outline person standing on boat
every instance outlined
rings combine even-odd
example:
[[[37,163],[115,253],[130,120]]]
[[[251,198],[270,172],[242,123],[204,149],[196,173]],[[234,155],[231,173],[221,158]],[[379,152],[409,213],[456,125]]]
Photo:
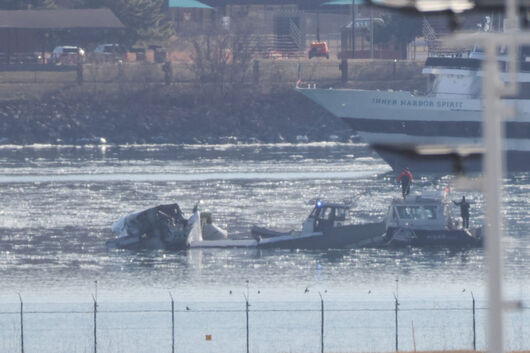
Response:
[[[398,179],[398,183],[401,183],[402,193],[403,199],[407,198],[406,197],[410,192],[410,186],[413,180],[413,177],[411,171],[407,168],[406,168],[399,174]]]
[[[463,219],[463,228],[469,228],[469,220],[470,214],[469,212],[470,208],[470,204],[466,201],[465,196],[463,196],[461,201],[459,202],[453,201],[456,205],[460,206],[462,221]]]

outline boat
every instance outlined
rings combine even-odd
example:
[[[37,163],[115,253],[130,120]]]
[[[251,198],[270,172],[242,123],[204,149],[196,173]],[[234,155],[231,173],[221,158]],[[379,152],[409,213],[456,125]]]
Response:
[[[344,203],[336,203],[317,200],[311,212],[303,224],[301,231],[297,231],[279,232],[256,226],[252,227],[251,234],[257,239],[257,247],[262,249],[273,248],[296,249],[324,249],[360,247],[373,245],[381,236],[385,230],[384,222],[357,224],[352,223],[350,215],[351,211],[351,205]]]
[[[462,146],[480,147],[482,143],[482,130],[483,104],[481,100],[483,51],[476,47],[468,54],[451,57],[428,57],[422,72],[427,75],[432,84],[429,92],[423,96],[404,91],[391,91],[344,89],[307,88],[296,87],[298,91],[344,121],[368,143],[373,146],[380,156],[397,172],[407,167],[416,172],[446,172],[454,170],[454,161],[451,157],[443,161],[433,157],[420,158],[416,155],[404,153],[384,146],[419,146],[423,145]],[[522,50],[517,77],[520,88],[519,96],[502,99],[507,109],[515,108],[515,114],[506,118],[505,129],[506,133],[505,146],[507,167],[509,171],[530,171],[530,88],[530,52]],[[472,153],[465,157],[466,171],[479,171],[482,167],[481,153]],[[504,71],[502,78],[507,81],[508,57],[499,53],[498,60]]]
[[[207,241],[221,241],[227,239],[227,232],[214,224],[210,213],[206,212],[200,213],[196,205],[190,218],[186,219],[178,204],[161,205],[139,212],[132,213],[122,217],[112,224],[111,228],[117,237],[106,242],[107,248],[112,249],[143,250],[154,250],[158,249],[169,250],[182,250],[190,248],[193,243],[201,243]]]
[[[466,229],[453,217],[451,202],[448,198],[447,192],[432,191],[408,196],[404,199],[394,198],[389,206],[385,221],[386,230],[383,241],[384,247],[399,247],[403,246],[428,247],[444,246],[449,247],[479,247],[483,245],[482,228]]]

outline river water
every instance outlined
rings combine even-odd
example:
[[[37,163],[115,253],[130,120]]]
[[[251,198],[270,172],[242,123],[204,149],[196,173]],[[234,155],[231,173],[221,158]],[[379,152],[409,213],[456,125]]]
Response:
[[[228,229],[230,236],[247,236],[253,224],[287,230],[298,229],[310,210],[309,199],[354,200],[354,220],[360,223],[383,218],[391,198],[400,195],[392,170],[363,144],[314,143],[308,144],[179,146],[169,145],[85,146],[4,146],[0,148],[0,228],[0,352],[20,351],[19,292],[24,302],[24,347],[26,352],[93,352],[93,296],[97,296],[98,352],[171,352],[171,293],[175,306],[175,344],[179,352],[246,352],[245,296],[249,299],[249,340],[251,352],[316,352],[321,350],[321,294],[325,307],[325,350],[336,352],[382,352],[395,350],[395,294],[399,299],[399,350],[464,349],[472,347],[472,295],[477,299],[477,348],[485,348],[485,298],[484,250],[359,249],[314,251],[231,249],[196,249],[180,252],[145,252],[107,251],[104,242],[111,238],[110,224],[122,215],[164,203],[178,202],[188,216],[199,199],[203,210],[211,211],[217,224]],[[530,214],[527,207],[530,196],[530,173],[517,173],[505,177],[505,291],[508,298],[522,300],[524,308],[530,306]],[[530,309],[507,313],[507,348],[517,350],[530,348]],[[452,177],[441,175],[416,175],[413,190],[442,189],[451,184]],[[479,225],[483,219],[483,196],[477,193],[467,193],[472,200],[472,224]],[[455,201],[463,194],[453,193]]]

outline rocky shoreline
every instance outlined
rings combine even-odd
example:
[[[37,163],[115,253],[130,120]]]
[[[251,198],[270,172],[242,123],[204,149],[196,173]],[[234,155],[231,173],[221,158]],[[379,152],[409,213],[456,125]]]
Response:
[[[321,87],[348,87],[366,89],[398,89],[410,91],[421,90],[425,85],[425,78],[421,75],[422,62],[356,61],[350,68],[350,81],[341,84],[337,63],[322,61],[303,62],[291,61],[261,61],[260,66],[260,78],[251,82],[203,82],[186,76],[186,67],[175,66],[174,77],[179,78],[168,85],[159,77],[161,72],[158,66],[130,65],[123,67],[125,73],[120,76],[117,66],[90,66],[86,68],[84,84],[79,85],[73,72],[11,72],[0,81],[0,144],[96,144],[106,142],[112,144],[139,144],[150,143],[201,144],[262,142],[266,143],[308,141],[349,141],[355,134],[347,125],[293,89],[298,68],[306,80]]]
[[[161,86],[148,91],[106,96],[101,92],[94,94],[84,91],[73,94],[58,93],[39,100],[27,100],[0,102],[0,144],[15,144],[49,143],[53,144],[136,143],[200,143],[255,142],[294,142],[306,136],[309,141],[323,141],[330,140],[347,141],[353,133],[346,125],[292,89],[285,88],[270,94],[251,94],[234,103],[221,100],[207,100],[200,96],[179,92]]]

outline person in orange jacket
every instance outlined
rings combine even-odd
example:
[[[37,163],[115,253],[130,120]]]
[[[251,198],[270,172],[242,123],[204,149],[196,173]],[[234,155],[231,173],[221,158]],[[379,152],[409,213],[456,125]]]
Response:
[[[397,179],[400,184],[401,182],[402,194],[402,195],[405,200],[406,196],[410,193],[410,187],[412,183],[413,179],[413,177],[411,171],[407,168],[406,168],[399,174],[398,179]]]

